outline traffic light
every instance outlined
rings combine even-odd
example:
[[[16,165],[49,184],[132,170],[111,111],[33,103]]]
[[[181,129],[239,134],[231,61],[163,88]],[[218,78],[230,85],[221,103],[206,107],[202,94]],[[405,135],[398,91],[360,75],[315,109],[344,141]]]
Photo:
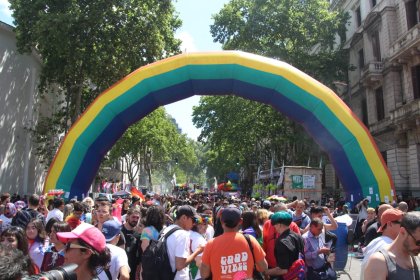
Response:
[[[236,161],[236,165],[239,166],[240,164],[239,158],[237,158]]]
[[[175,164],[178,165],[178,158],[175,158]]]

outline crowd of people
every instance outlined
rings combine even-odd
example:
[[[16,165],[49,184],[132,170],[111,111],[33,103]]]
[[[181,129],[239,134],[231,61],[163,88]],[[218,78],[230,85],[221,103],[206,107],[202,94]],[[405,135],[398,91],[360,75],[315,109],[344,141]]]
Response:
[[[162,275],[167,279],[338,279],[335,267],[337,247],[342,237],[336,231],[339,226],[339,217],[353,212],[357,214],[354,236],[348,233],[344,238],[363,255],[362,270],[362,279],[418,279],[420,244],[420,211],[410,211],[405,201],[395,205],[381,203],[377,208],[369,208],[369,199],[364,199],[349,210],[343,200],[330,199],[321,205],[303,200],[293,200],[289,202],[262,200],[248,197],[228,198],[219,195],[195,194],[179,197],[146,194],[143,200],[138,196],[111,199],[107,196],[87,197],[80,201],[73,199],[66,202],[61,197],[47,198],[34,194],[24,199],[4,193],[1,197],[0,212],[0,279],[19,279],[25,275],[36,275],[43,272],[54,270],[66,264],[76,264],[77,279],[158,279]],[[150,259],[160,239],[166,247],[168,270],[163,266],[152,269]]]

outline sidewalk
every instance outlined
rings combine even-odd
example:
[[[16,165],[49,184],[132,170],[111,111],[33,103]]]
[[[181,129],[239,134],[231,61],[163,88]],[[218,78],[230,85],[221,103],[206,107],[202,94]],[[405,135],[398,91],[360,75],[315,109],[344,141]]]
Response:
[[[349,254],[346,266],[344,270],[345,273],[348,273],[348,275],[341,272],[337,273],[340,274],[339,279],[345,280],[350,279],[354,280],[358,280],[360,279],[361,271],[361,265],[362,259],[359,259],[355,257],[353,253],[349,253]]]

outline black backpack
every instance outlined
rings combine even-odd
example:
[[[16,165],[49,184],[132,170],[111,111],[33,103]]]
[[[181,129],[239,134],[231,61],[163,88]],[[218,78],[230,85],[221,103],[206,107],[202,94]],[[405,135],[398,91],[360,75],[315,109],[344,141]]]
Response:
[[[166,241],[169,236],[176,231],[182,229],[177,226],[170,230],[165,234],[161,233],[158,240],[150,240],[149,245],[143,253],[142,258],[142,279],[170,280],[175,278],[176,270],[172,271],[167,251]]]

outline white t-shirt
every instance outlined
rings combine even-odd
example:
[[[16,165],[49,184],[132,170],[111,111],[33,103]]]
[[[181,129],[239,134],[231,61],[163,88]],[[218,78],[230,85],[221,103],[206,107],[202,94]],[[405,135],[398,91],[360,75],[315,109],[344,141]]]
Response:
[[[185,230],[181,229],[176,231],[169,236],[167,240],[167,249],[171,267],[174,272],[176,268],[175,257],[186,258],[190,255],[190,240],[189,233]],[[177,280],[189,280],[189,265],[187,267],[177,272],[174,279]],[[170,225],[163,230],[163,234],[165,234],[178,225]]]
[[[109,270],[112,277],[112,280],[114,280],[118,279],[120,269],[124,266],[127,266],[129,272],[130,272],[130,268],[128,264],[128,260],[127,255],[124,249],[121,248],[111,244],[106,244],[107,248],[110,250],[111,256],[110,266]],[[109,280],[108,276],[107,276],[105,271],[102,271],[98,276],[99,279],[104,280]]]
[[[205,245],[207,242],[203,236],[199,233],[194,231],[190,231],[191,247],[191,253],[193,252],[201,245],[205,246]],[[196,277],[193,279],[201,279],[200,271],[198,270]],[[201,253],[197,256],[202,256],[202,253]]]
[[[379,236],[371,241],[368,246],[367,246],[363,249],[363,253],[364,257],[361,264],[361,270],[360,279],[363,280],[364,278],[364,270],[366,266],[371,255],[383,248],[389,244],[390,244],[394,241],[392,239],[386,236]]]
[[[367,207],[366,207],[362,204],[359,209],[358,220],[359,221],[363,219],[367,219],[368,214],[367,211]]]
[[[363,253],[364,257],[362,263],[362,269],[366,265],[369,258],[373,253],[377,252],[382,248],[387,245],[392,243],[393,241],[392,239],[386,236],[379,236],[371,241],[365,248]]]
[[[209,224],[206,230],[206,238],[205,238],[207,241],[213,238],[214,236],[215,231],[213,226]]]
[[[54,208],[54,209],[50,211],[47,215],[46,219],[46,223],[52,218],[54,217],[55,218],[59,220],[59,221],[63,221],[63,212],[57,208]]]

